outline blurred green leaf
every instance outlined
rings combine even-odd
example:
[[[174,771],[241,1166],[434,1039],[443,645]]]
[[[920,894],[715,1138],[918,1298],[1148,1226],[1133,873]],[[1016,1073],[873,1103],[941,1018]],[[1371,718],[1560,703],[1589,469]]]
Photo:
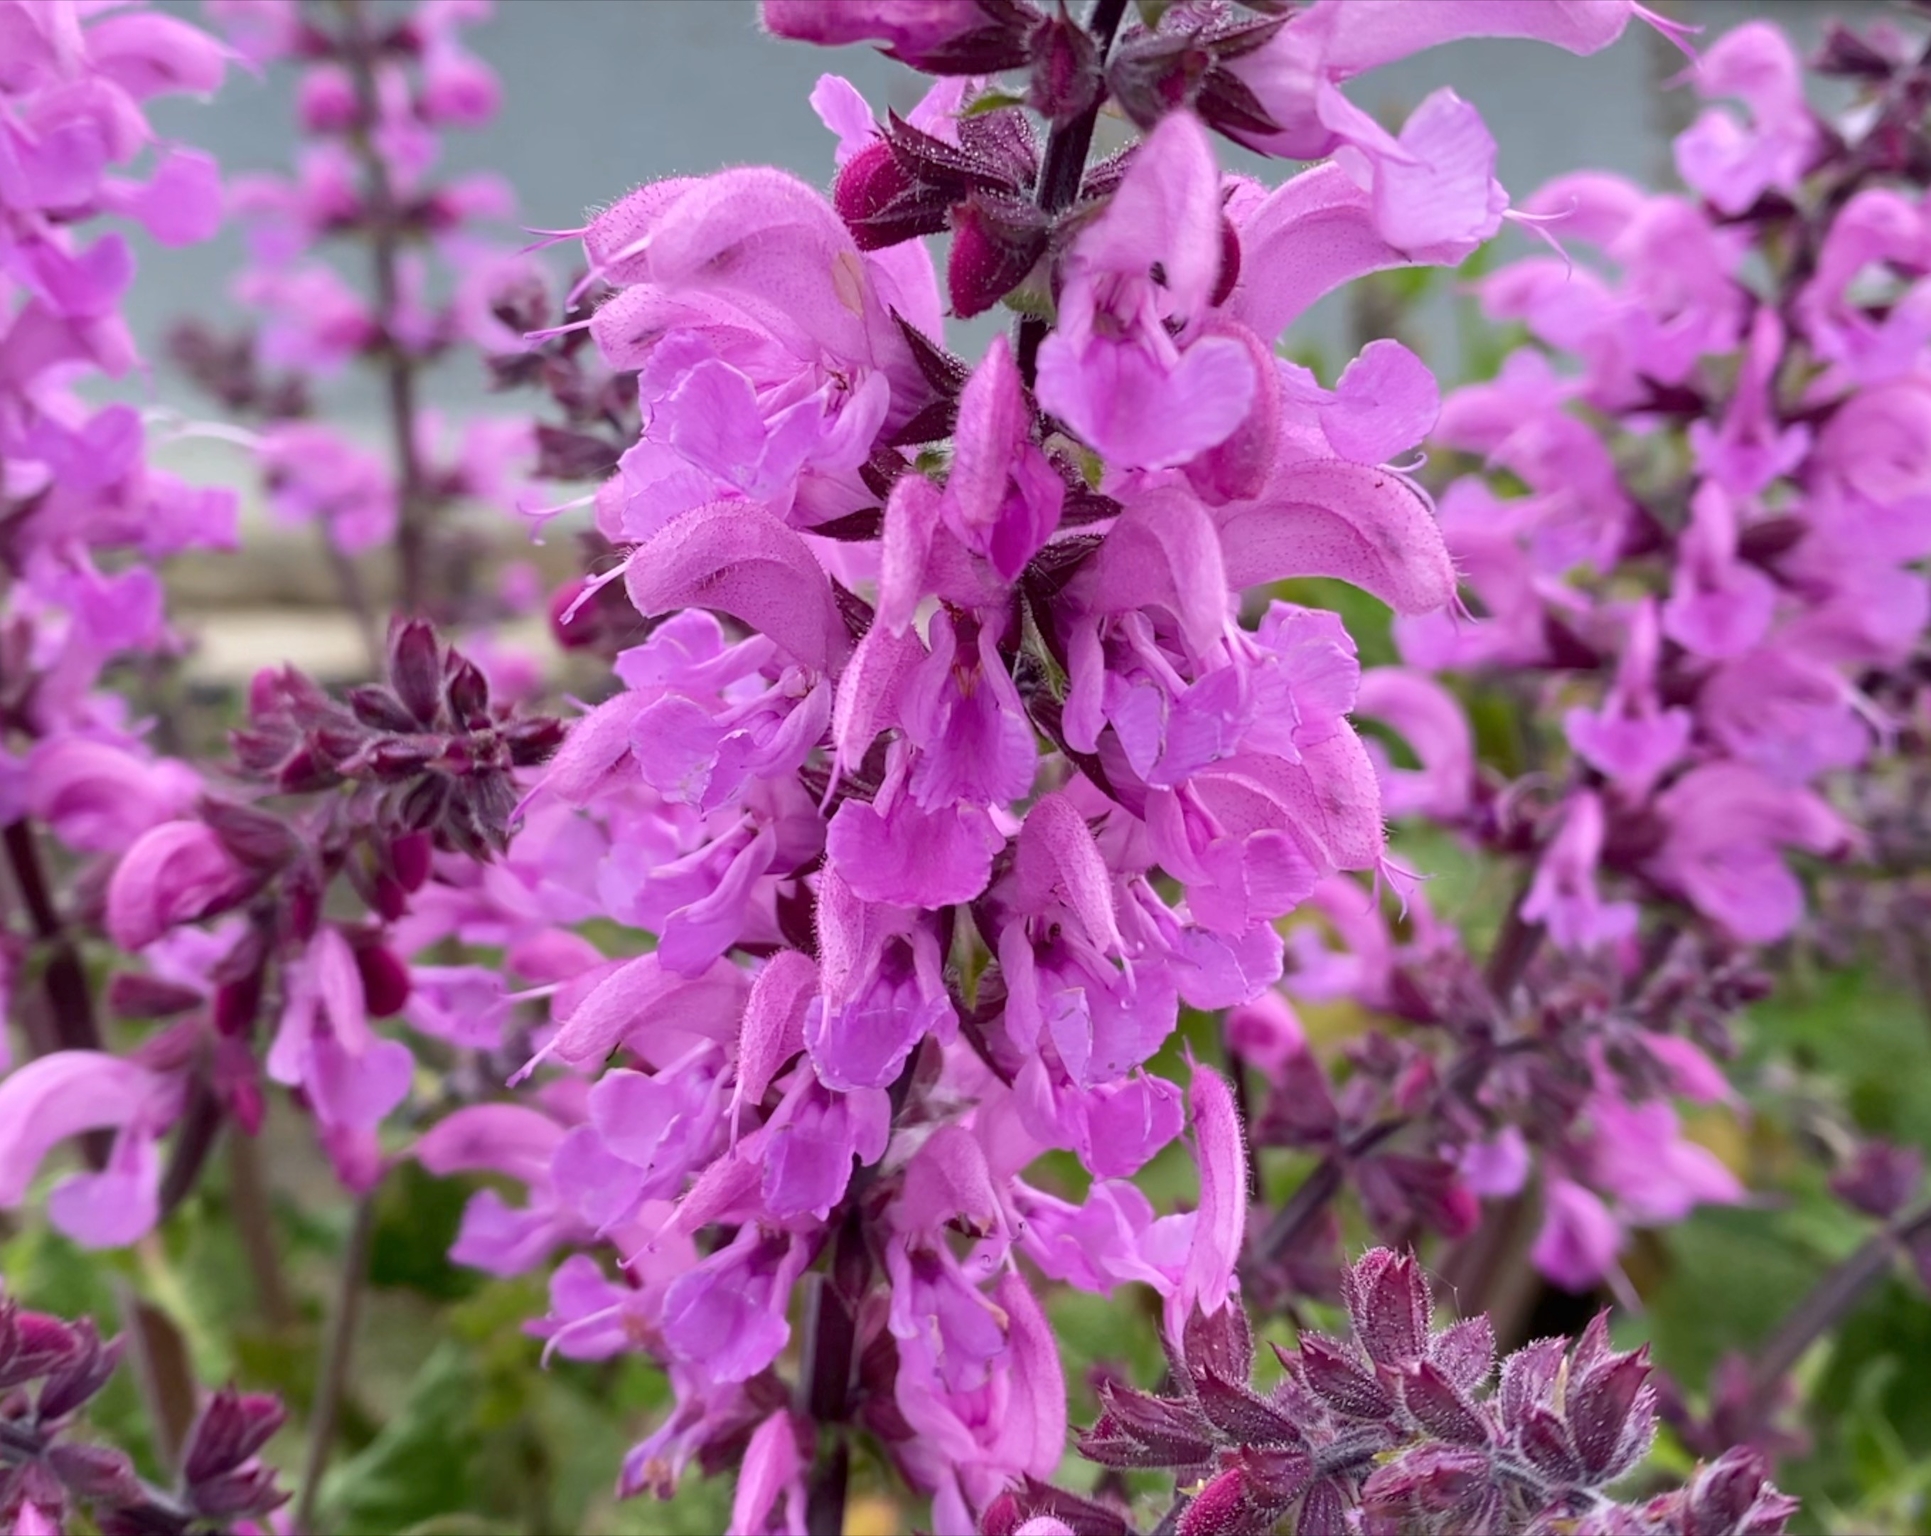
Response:
[[[370,1284],[379,1287],[404,1287],[435,1299],[456,1300],[473,1294],[482,1282],[476,1271],[450,1263],[447,1254],[459,1231],[463,1211],[474,1186],[470,1180],[434,1178],[412,1159],[400,1160],[385,1180],[379,1197],[370,1258]]]

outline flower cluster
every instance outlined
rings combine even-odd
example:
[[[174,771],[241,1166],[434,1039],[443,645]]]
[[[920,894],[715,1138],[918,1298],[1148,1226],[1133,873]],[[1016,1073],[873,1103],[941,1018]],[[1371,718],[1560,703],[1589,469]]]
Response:
[[[1435,380],[1399,343],[1375,342],[1330,387],[1273,353],[1279,333],[1321,295],[1378,268],[1461,260],[1508,210],[1480,118],[1442,91],[1394,137],[1348,104],[1339,85],[1362,69],[1454,36],[1503,32],[1587,52],[1611,42],[1640,7],[1436,4],[1419,32],[1386,6],[1329,0],[1291,19],[1180,5],[1116,38],[1124,6],[1102,3],[1084,27],[1017,3],[767,5],[772,29],[829,43],[873,36],[942,78],[912,113],[880,124],[849,84],[827,76],[812,99],[839,142],[833,197],[765,167],[647,184],[581,231],[595,311],[537,336],[550,373],[582,332],[638,402],[638,433],[590,500],[616,563],[571,591],[563,625],[618,582],[649,632],[613,662],[621,691],[580,718],[533,794],[512,854],[617,923],[656,936],[648,954],[593,963],[557,984],[535,1058],[537,1101],[461,1108],[424,1136],[416,1154],[434,1171],[494,1170],[527,1189],[521,1208],[478,1193],[455,1252],[500,1274],[600,1241],[621,1267],[576,1252],[556,1269],[543,1334],[558,1353],[596,1359],[642,1346],[670,1372],[677,1405],[626,1464],[624,1490],[669,1490],[684,1465],[740,1462],[738,1529],[794,1528],[807,1502],[842,1498],[844,1424],[869,1429],[946,1530],[963,1530],[1011,1478],[1048,1473],[1061,1453],[1065,1393],[1046,1320],[1016,1259],[1087,1291],[1140,1281],[1164,1298],[1168,1333],[1227,1306],[1246,1221],[1248,1166],[1231,1088],[1203,1065],[1185,1089],[1164,1075],[1181,1009],[1250,1005],[1283,971],[1279,920],[1340,872],[1382,866],[1382,807],[1372,759],[1347,720],[1360,680],[1353,642],[1333,614],[1242,595],[1292,575],[1339,577],[1414,615],[1448,604],[1456,579],[1426,496],[1396,467],[1435,421]],[[1201,1194],[1195,1211],[1161,1216],[1130,1180],[1190,1126]],[[1218,170],[1210,128],[1283,152],[1333,157],[1272,191]],[[945,297],[956,316],[1007,303],[1025,318],[972,366],[944,348]],[[1146,129],[1130,152],[1088,165],[1094,115],[1111,95]],[[1092,1180],[1074,1199],[1030,1167],[1057,1149]],[[803,1290],[805,1376],[796,1393],[778,1375]],[[975,76],[1023,66],[1035,119]],[[953,231],[944,298],[921,235]]]
[[[144,104],[167,93],[209,94],[222,79],[229,59],[219,43],[181,20],[130,6],[101,14],[66,5],[12,4],[0,9],[8,56],[0,77],[0,544],[0,815],[7,861],[31,931],[7,935],[0,976],[37,966],[41,985],[17,998],[34,1054],[97,1051],[102,1041],[73,928],[99,889],[79,891],[72,912],[46,854],[49,839],[90,864],[110,858],[196,797],[201,779],[191,766],[156,754],[115,673],[162,666],[181,644],[167,622],[158,563],[187,549],[231,547],[236,534],[233,497],[192,486],[146,463],[147,423],[130,405],[97,403],[104,381],[125,379],[140,362],[119,308],[135,272],[129,240],[118,230],[87,232],[98,218],[130,219],[161,244],[187,244],[213,235],[222,209],[218,169],[204,153],[156,141]],[[66,1136],[73,1126],[27,1124],[8,1111],[3,1134],[10,1144]],[[0,1176],[0,1205],[18,1205],[31,1170],[10,1157]],[[76,1212],[107,1186],[82,1182],[69,1201]],[[118,1170],[96,1157],[92,1180],[114,1181]],[[176,1106],[157,1097],[148,1112],[164,1121]],[[4,1094],[38,1062],[0,1080]],[[11,1064],[10,1041],[0,1038],[0,1070]]]
[[[47,1197],[53,1225],[90,1247],[134,1241],[189,1191],[223,1122],[254,1135],[264,1114],[262,1075],[297,1092],[342,1182],[367,1190],[384,1167],[377,1126],[406,1099],[417,1062],[408,1044],[378,1034],[371,1021],[403,1014],[419,1035],[480,1048],[498,1043],[511,1011],[502,977],[468,967],[409,963],[491,902],[478,893],[516,805],[518,772],[544,762],[561,738],[560,723],[493,704],[482,672],[420,623],[397,623],[389,640],[389,685],[365,685],[340,704],[292,667],[260,673],[251,692],[249,725],[234,735],[238,767],[254,786],[193,797],[141,826],[105,874],[101,922],[122,953],[142,963],[114,975],[106,995],[119,1015],[167,1023],[125,1056],[87,1047],[50,1051],[0,1081],[0,1206],[21,1204],[42,1161],[60,1141],[86,1131],[114,1132],[104,1168],[68,1176]],[[73,779],[98,801],[124,785],[77,769]],[[280,1006],[275,1035],[258,1062],[256,1037],[263,1015]],[[538,898],[510,874],[499,877],[527,913]],[[165,1168],[158,1142],[179,1123]],[[278,796],[305,797],[293,812]]]
[[[1274,1346],[1286,1375],[1265,1395],[1248,1386],[1255,1350],[1238,1305],[1218,1327],[1199,1318],[1171,1359],[1171,1387],[1158,1395],[1111,1383],[1103,1389],[1101,1418],[1079,1441],[1082,1455],[1111,1468],[1172,1468],[1179,1491],[1165,1528],[1184,1536],[1224,1536],[1272,1529],[1291,1512],[1299,1534],[1574,1531],[1579,1536],[1694,1536],[1705,1531],[1764,1536],[1782,1532],[1798,1505],[1769,1483],[1760,1457],[1748,1449],[1727,1451],[1670,1492],[1622,1503],[1605,1492],[1638,1467],[1656,1433],[1657,1409],[1646,1351],[1616,1352],[1610,1346],[1606,1314],[1598,1314],[1579,1341],[1540,1339],[1502,1360],[1497,1388],[1483,1395],[1496,1371],[1494,1334],[1480,1314],[1435,1332],[1427,1282],[1413,1256],[1374,1248],[1353,1266],[1342,1282],[1352,1340],[1303,1331],[1293,1351]],[[1112,1508],[1038,1484],[1002,1496],[981,1527],[996,1536],[1069,1536],[1073,1531],[1128,1534],[1133,1528]]]
[[[288,1498],[256,1455],[282,1424],[285,1414],[276,1398],[222,1389],[204,1402],[184,1445],[177,1488],[167,1492],[144,1483],[127,1454],[110,1445],[72,1438],[83,1411],[114,1375],[121,1352],[119,1339],[103,1343],[90,1320],[72,1322],[22,1309],[10,1298],[0,1298],[0,1519],[21,1536],[57,1536],[74,1514],[84,1509],[103,1536],[186,1536],[193,1530],[261,1531],[258,1522]]]
[[[0,508],[6,585],[0,613],[5,658],[0,707],[10,738],[0,762],[0,819],[42,814],[30,801],[59,790],[15,750],[21,736],[59,751],[68,737],[128,756],[131,777],[146,757],[118,700],[95,686],[108,666],[128,655],[165,652],[171,645],[155,562],[186,549],[231,545],[236,515],[232,497],[190,486],[145,462],[146,428],[139,411],[123,404],[90,405],[77,385],[127,377],[140,361],[119,308],[135,273],[130,244],[118,229],[86,234],[98,218],[130,219],[163,245],[187,244],[210,238],[219,222],[222,192],[215,163],[197,150],[159,143],[146,121],[145,102],[171,92],[209,93],[221,80],[228,60],[220,44],[180,20],[134,8],[93,16],[62,6],[13,3],[3,10],[8,55],[0,86],[5,124],[0,177]]]
[[[1797,929],[1806,907],[1800,857],[1855,858],[1869,849],[1865,831],[1839,807],[1882,801],[1888,778],[1867,770],[1909,734],[1931,597],[1920,563],[1931,547],[1922,446],[1930,332],[1913,318],[1923,278],[1922,169],[1908,148],[1923,119],[1921,73],[1901,40],[1838,35],[1824,66],[1864,82],[1869,100],[1836,128],[1806,106],[1800,62],[1773,25],[1751,22],[1713,43],[1692,78],[1703,96],[1745,103],[1707,108],[1675,146],[1689,195],[1655,195],[1601,172],[1564,176],[1525,204],[1567,240],[1602,252],[1602,270],[1541,256],[1502,266],[1478,290],[1492,320],[1523,323],[1534,342],[1509,355],[1496,378],[1451,393],[1432,441],[1478,461],[1441,493],[1441,528],[1478,624],[1436,613],[1396,616],[1401,662],[1363,675],[1357,708],[1407,749],[1405,762],[1373,744],[1386,808],[1445,828],[1522,869],[1520,895],[1484,967],[1416,889],[1399,924],[1346,881],[1315,894],[1328,930],[1297,930],[1285,990],[1303,1002],[1345,997],[1440,1034],[1369,1037],[1352,1051],[1344,1086],[1330,1088],[1282,998],[1233,1018],[1233,1039],[1276,1085],[1256,1139],[1321,1150],[1331,1174],[1352,1176],[1379,1231],[1473,1229],[1481,1198],[1517,1196],[1540,1156],[1543,1223],[1532,1257],[1547,1277],[1573,1290],[1612,1278],[1630,1227],[1676,1222],[1698,1203],[1741,1199],[1736,1175],[1686,1136],[1673,1100],[1735,1102],[1722,1070],[1734,1014],[1769,990],[1765,950]],[[1334,1266],[1333,1229],[1310,1199],[1268,1247],[1282,1283],[1322,1289]],[[1477,755],[1477,712],[1498,707],[1517,723],[1515,743]],[[1858,793],[1832,795],[1851,769]]]

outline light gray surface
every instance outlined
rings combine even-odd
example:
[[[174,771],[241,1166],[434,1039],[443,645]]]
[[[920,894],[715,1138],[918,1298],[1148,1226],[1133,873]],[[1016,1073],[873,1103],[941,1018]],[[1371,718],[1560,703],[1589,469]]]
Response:
[[[754,0],[498,0],[496,18],[467,35],[504,80],[504,108],[488,129],[447,134],[447,163],[454,169],[494,168],[514,185],[528,227],[569,227],[641,181],[746,162],[777,163],[821,183],[831,175],[831,143],[805,99],[818,75],[845,73],[878,105],[909,106],[926,81],[865,47],[828,50],[773,40],[759,31]],[[1502,181],[1520,197],[1559,172],[1592,165],[1651,179],[1668,172],[1666,136],[1696,105],[1685,90],[1661,97],[1652,82],[1674,67],[1646,28],[1634,25],[1611,50],[1583,60],[1532,42],[1485,40],[1449,45],[1376,72],[1349,87],[1356,102],[1373,111],[1401,111],[1441,84],[1451,84],[1480,107],[1498,140]],[[210,148],[231,173],[286,167],[295,148],[292,70],[279,66],[260,79],[238,74],[213,104],[160,102],[154,116],[161,131]],[[233,317],[225,296],[241,249],[231,233],[206,248],[149,252],[130,307],[138,337],[148,345],[182,311]],[[1771,14],[1807,44],[1832,13],[1867,20],[1879,7],[1871,3],[1813,4],[1806,0],[1660,0],[1672,15],[1704,27],[1707,40],[1752,15]],[[1229,162],[1273,180],[1295,169],[1227,148]],[[187,0],[165,0],[169,8],[192,16],[199,8]],[[473,380],[450,378],[452,389],[471,395]],[[974,337],[961,334],[954,343],[975,352]]]

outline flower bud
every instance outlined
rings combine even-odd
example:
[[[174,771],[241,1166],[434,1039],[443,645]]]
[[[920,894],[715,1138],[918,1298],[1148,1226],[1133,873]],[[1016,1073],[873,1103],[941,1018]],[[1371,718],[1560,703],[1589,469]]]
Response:
[[[954,315],[966,319],[988,311],[1023,281],[1046,252],[1049,234],[1049,218],[1034,205],[1019,199],[975,193],[952,211],[953,235],[947,274]]]
[[[1915,1193],[1923,1177],[1923,1157],[1915,1148],[1896,1146],[1879,1140],[1866,1143],[1848,1166],[1838,1171],[1830,1180],[1831,1191],[1842,1201],[1865,1214],[1880,1219],[1890,1219]]]
[[[388,659],[390,682],[400,700],[423,728],[433,726],[437,721],[441,704],[441,664],[434,632],[430,624],[417,620],[397,622],[391,630]]]
[[[321,64],[310,69],[304,74],[298,89],[298,114],[303,130],[309,134],[322,135],[347,133],[355,126],[360,109],[355,86],[347,71],[337,64]]]
[[[1056,124],[1069,121],[1089,109],[1098,97],[1101,87],[1098,50],[1092,37],[1062,10],[1035,29],[1031,39],[1028,105]]]

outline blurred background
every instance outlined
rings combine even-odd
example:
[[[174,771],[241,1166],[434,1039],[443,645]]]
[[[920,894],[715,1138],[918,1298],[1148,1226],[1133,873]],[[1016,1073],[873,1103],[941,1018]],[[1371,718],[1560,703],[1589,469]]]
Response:
[[[500,75],[503,107],[486,128],[445,134],[445,172],[494,171],[513,189],[523,229],[570,229],[641,182],[746,163],[773,163],[828,186],[834,142],[807,102],[821,73],[846,75],[880,111],[912,107],[928,82],[868,47],[823,49],[778,42],[760,31],[756,0],[497,0],[492,21],[469,32],[468,42]],[[1540,44],[1494,39],[1453,44],[1376,71],[1352,88],[1357,103],[1393,124],[1444,81],[1478,104],[1498,143],[1500,179],[1519,200],[1549,178],[1584,166],[1613,170],[1658,185],[1673,181],[1668,142],[1694,115],[1692,92],[1658,88],[1680,74],[1684,58],[1649,27],[1634,26],[1606,54],[1579,59]],[[346,676],[359,668],[364,650],[308,531],[263,528],[253,464],[235,446],[191,438],[158,447],[158,461],[196,480],[236,486],[254,532],[242,555],[180,572],[185,622],[198,643],[190,671],[214,684],[240,683],[264,662],[286,658],[325,675]],[[231,295],[244,250],[233,229],[206,245],[170,250],[147,244],[127,313],[153,373],[132,383],[143,400],[197,418],[210,406],[166,360],[168,328],[189,317],[232,331],[249,319]],[[153,112],[156,129],[211,151],[230,180],[257,171],[288,172],[298,149],[293,68],[281,65],[256,75],[238,71],[211,104],[168,97]],[[1884,0],[1653,0],[1661,10],[1714,36],[1754,16],[1771,15],[1807,48],[1832,14],[1854,22],[1883,8]],[[1296,356],[1330,375],[1365,340],[1394,329],[1392,315],[1374,311],[1371,284],[1319,304],[1289,339]],[[1440,274],[1403,291],[1399,333],[1449,382],[1467,370],[1454,277]],[[526,401],[490,399],[473,353],[459,352],[432,374],[428,403],[448,416],[521,408]],[[323,410],[374,447],[382,438],[375,373],[353,369],[323,395]],[[1275,183],[1299,168],[1218,143],[1229,166]],[[951,328],[949,345],[974,357],[1005,318],[998,312]],[[537,561],[567,575],[570,542],[555,539]],[[161,0],[163,7],[193,18],[199,0]],[[1491,251],[1504,256],[1526,237],[1510,229]],[[1124,123],[1102,124],[1100,145],[1125,138]],[[350,261],[340,267],[351,284],[367,279]],[[504,519],[502,537],[520,542],[520,531]],[[568,245],[556,252],[561,267],[577,255]],[[529,238],[506,226],[505,244]]]

